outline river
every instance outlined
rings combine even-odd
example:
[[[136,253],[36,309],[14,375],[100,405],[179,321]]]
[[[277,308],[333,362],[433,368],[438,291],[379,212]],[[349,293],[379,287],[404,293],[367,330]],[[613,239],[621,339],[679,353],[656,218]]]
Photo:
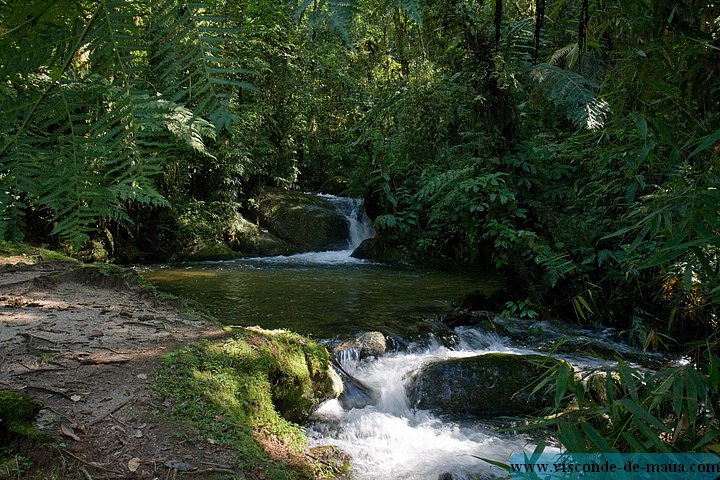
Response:
[[[323,404],[305,428],[311,445],[335,444],[353,456],[353,477],[358,480],[437,480],[441,475],[450,474],[454,480],[495,477],[503,471],[477,458],[483,457],[506,463],[511,453],[533,450],[534,444],[527,436],[498,433],[498,421],[441,418],[429,412],[415,409],[410,405],[403,384],[407,375],[431,360],[495,352],[524,353],[528,351],[509,346],[508,339],[470,329],[459,330],[460,343],[450,351],[432,336],[433,320],[441,313],[450,311],[454,300],[471,291],[490,293],[500,288],[499,280],[490,277],[386,266],[351,258],[352,248],[363,238],[351,238],[347,250],[309,253],[290,256],[156,266],[144,271],[144,275],[165,290],[189,299],[227,324],[289,329],[329,343],[368,331],[378,330],[389,336],[403,339],[406,348],[372,361],[346,360],[343,368],[376,392],[378,401],[369,407],[344,409],[336,399]]]

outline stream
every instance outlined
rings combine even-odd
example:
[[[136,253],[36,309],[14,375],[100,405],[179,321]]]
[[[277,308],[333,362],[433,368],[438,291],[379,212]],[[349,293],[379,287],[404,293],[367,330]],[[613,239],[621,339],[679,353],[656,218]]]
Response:
[[[433,335],[433,321],[439,314],[451,311],[453,301],[470,292],[491,293],[501,287],[497,278],[387,266],[353,258],[349,255],[360,241],[373,233],[355,210],[356,205],[337,199],[351,224],[348,248],[340,251],[314,252],[282,257],[250,258],[228,261],[164,265],[147,269],[142,273],[162,289],[192,300],[227,324],[248,326],[257,325],[267,329],[286,328],[330,344],[374,330],[402,341],[403,348],[370,361],[349,357],[342,360],[343,369],[375,392],[378,401],[363,408],[343,408],[338,400],[324,402],[305,427],[311,445],[337,445],[352,456],[354,478],[358,480],[393,479],[399,480],[451,478],[455,480],[501,476],[504,472],[477,457],[507,462],[511,453],[532,452],[535,443],[526,435],[498,433],[501,422],[494,420],[442,418],[427,411],[411,408],[403,383],[410,372],[433,360],[500,352],[516,354],[538,353],[507,338],[466,327],[456,329],[459,341],[452,349],[446,347]],[[577,367],[598,366],[586,358],[566,358]],[[547,447],[546,452],[555,452],[557,448]]]

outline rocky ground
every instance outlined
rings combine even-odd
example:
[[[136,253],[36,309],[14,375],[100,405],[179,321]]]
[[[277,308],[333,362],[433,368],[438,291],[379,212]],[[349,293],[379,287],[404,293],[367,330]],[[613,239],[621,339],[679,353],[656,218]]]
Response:
[[[31,459],[33,467],[47,467],[44,478],[67,479],[132,478],[164,479],[175,478],[246,478],[245,473],[232,471],[237,452],[200,437],[187,425],[169,419],[166,413],[170,406],[161,398],[155,398],[150,388],[153,371],[163,355],[180,343],[197,339],[223,336],[223,331],[210,322],[181,313],[179,306],[162,302],[138,285],[137,278],[132,272],[54,262],[33,263],[24,257],[0,258],[0,389],[16,389],[36,399],[44,406],[37,418],[38,427],[58,440],[52,446],[24,445],[23,456]],[[23,478],[6,466],[0,477]]]

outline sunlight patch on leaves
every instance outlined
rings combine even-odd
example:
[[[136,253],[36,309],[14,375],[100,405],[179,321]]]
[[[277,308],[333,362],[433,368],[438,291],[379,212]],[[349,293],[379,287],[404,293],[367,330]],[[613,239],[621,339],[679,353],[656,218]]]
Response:
[[[530,76],[537,82],[549,101],[565,111],[567,118],[578,128],[586,128],[590,130],[595,130],[603,128],[611,112],[610,105],[604,100],[597,97],[599,86],[596,82],[572,71],[545,63],[541,63],[532,67],[529,71]]]

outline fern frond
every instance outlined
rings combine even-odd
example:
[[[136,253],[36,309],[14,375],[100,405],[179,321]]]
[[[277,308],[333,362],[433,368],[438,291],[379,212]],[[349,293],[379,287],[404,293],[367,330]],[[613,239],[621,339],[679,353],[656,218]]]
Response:
[[[147,36],[150,40],[150,75],[158,80],[157,87],[170,101],[190,108],[197,115],[210,119],[218,130],[229,129],[236,118],[230,107],[231,99],[239,89],[255,89],[254,85],[241,78],[251,76],[253,72],[238,66],[237,61],[227,49],[236,41],[238,31],[229,19],[208,14],[209,7],[201,4],[188,4],[165,0],[159,4],[154,12]]]
[[[471,166],[466,168],[452,169],[447,171],[430,177],[426,183],[419,190],[415,196],[416,200],[421,201],[429,200],[434,201],[438,199],[440,195],[447,195],[448,190],[455,190],[458,181],[466,179],[472,176],[475,167]]]
[[[554,66],[562,67],[574,65],[578,57],[579,50],[576,43],[574,43],[555,50],[549,58],[547,63]]]
[[[503,36],[506,47],[506,62],[510,63],[519,64],[530,61],[534,53],[534,25],[527,19],[519,19],[517,20],[509,20],[503,23],[505,24]]]
[[[42,208],[52,212],[54,224],[53,234],[78,246],[107,219],[123,223],[131,221],[125,207],[131,203],[158,206],[167,204],[152,180],[161,173],[166,153],[180,144],[211,157],[204,141],[232,123],[231,99],[238,89],[253,87],[241,78],[248,73],[234,64],[227,51],[237,30],[229,19],[212,15],[208,6],[168,0],[153,6],[160,14],[154,17],[145,4],[123,0],[100,0],[80,3],[69,0],[35,1],[26,2],[19,17],[0,4],[0,37],[7,48],[0,49],[0,104],[4,113],[0,118],[0,184],[5,185],[0,193],[0,236],[14,235],[25,207]],[[42,33],[43,27],[54,33],[51,39]],[[22,46],[32,47],[17,58]],[[149,72],[158,74],[160,81],[147,76]],[[65,4],[66,13],[54,11]]]
[[[603,127],[607,118],[611,111],[609,104],[596,96],[599,86],[596,82],[577,73],[545,63],[541,63],[532,67],[529,72],[532,78],[537,82],[549,101],[554,103],[558,107],[565,110],[568,118],[578,128],[598,129]]]

